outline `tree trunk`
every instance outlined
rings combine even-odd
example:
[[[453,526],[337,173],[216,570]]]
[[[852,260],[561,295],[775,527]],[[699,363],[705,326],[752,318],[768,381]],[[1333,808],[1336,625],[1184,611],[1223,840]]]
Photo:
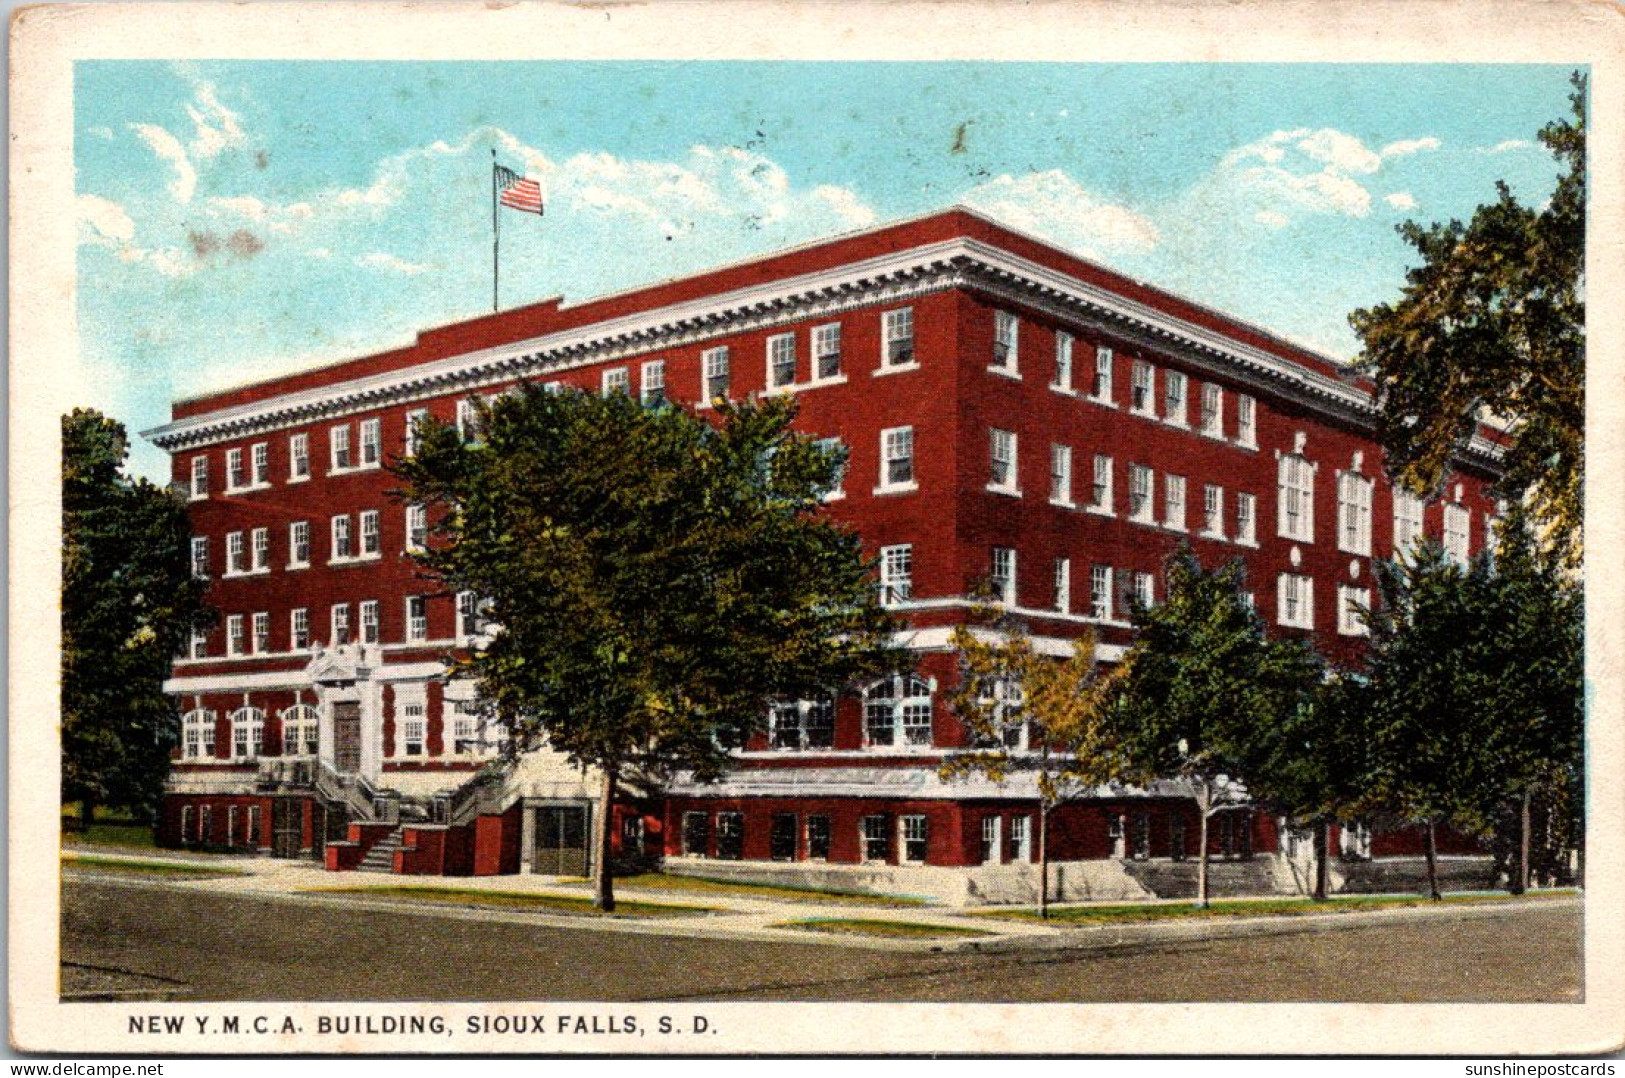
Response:
[[[612,765],[604,766],[594,838],[594,861],[593,874],[595,907],[604,913],[613,912],[615,905],[613,890],[613,875],[610,864],[613,806],[616,787],[616,767]]]
[[[1437,864],[1436,824],[1434,819],[1430,818],[1427,822],[1426,835],[1426,853],[1427,879],[1429,890],[1429,898],[1439,901],[1442,897],[1438,887]]]
[[[1513,878],[1510,882],[1509,893],[1519,896],[1527,891],[1530,875],[1531,825],[1531,793],[1527,786],[1522,795],[1520,806],[1519,835],[1519,846]]]
[[[1209,907],[1208,858],[1209,811],[1207,806],[1200,806],[1198,877],[1198,907],[1205,909]]]
[[[1047,919],[1048,913],[1049,866],[1047,840],[1049,805],[1041,799],[1040,805],[1039,846],[1040,875],[1039,898],[1039,912],[1041,919]]]
[[[1313,890],[1313,900],[1322,902],[1327,900],[1329,888],[1329,864],[1330,820],[1320,819],[1314,823],[1314,841],[1315,875]]]
[[[80,831],[87,833],[93,824],[97,807],[97,801],[93,798],[87,797],[80,800]]]

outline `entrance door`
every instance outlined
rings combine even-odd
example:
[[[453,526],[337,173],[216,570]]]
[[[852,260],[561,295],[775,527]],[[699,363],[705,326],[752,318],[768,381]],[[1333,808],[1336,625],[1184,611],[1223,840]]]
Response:
[[[536,842],[532,864],[533,872],[542,875],[571,876],[585,876],[587,872],[587,809],[581,806],[544,806],[537,810]]]
[[[359,702],[333,704],[334,762],[336,770],[343,774],[352,774],[359,771],[361,742],[360,733],[360,715]]]
[[[279,797],[272,800],[273,830],[272,857],[280,858],[298,858],[302,843],[303,801],[297,798]]]

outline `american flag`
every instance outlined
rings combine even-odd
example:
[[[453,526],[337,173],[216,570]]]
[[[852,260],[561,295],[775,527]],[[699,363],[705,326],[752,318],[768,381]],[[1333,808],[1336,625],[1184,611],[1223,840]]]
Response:
[[[501,205],[523,212],[543,215],[543,200],[540,186],[536,180],[522,177],[509,168],[499,165],[494,165],[496,183]]]

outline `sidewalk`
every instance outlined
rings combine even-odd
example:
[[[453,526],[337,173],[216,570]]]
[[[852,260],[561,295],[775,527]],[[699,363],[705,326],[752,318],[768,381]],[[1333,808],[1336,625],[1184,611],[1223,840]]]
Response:
[[[880,906],[870,903],[692,892],[617,883],[617,900],[691,909],[631,916],[476,905],[478,892],[591,902],[591,885],[578,879],[526,875],[452,878],[327,871],[311,862],[267,858],[135,852],[109,847],[76,847],[64,850],[64,870],[75,854],[159,865],[220,867],[245,874],[216,876],[120,878],[113,869],[80,868],[104,880],[129,886],[214,891],[297,904],[384,911],[464,920],[526,924],[640,934],[773,941],[893,951],[1053,949],[1105,949],[1159,942],[1315,932],[1403,920],[1477,918],[1533,907],[1558,908],[1580,905],[1581,896],[1575,895],[1296,914],[1235,915],[1142,922],[1072,923],[976,916],[988,912],[1009,912],[1013,907]],[[872,932],[896,932],[902,935],[855,934],[809,930],[792,926],[790,922],[864,922]],[[382,892],[406,889],[471,893],[469,901],[393,898]],[[1122,903],[1052,905],[1054,911]],[[333,893],[344,888],[362,888],[378,894]],[[1182,900],[1166,900],[1156,905],[1183,905]]]

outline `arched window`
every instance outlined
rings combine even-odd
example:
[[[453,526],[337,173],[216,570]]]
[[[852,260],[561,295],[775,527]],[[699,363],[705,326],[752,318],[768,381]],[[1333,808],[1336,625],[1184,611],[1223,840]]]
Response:
[[[932,744],[932,683],[914,675],[884,679],[875,683],[864,694],[864,724],[866,744],[871,747],[928,746]]]
[[[315,756],[318,752],[318,711],[309,705],[299,704],[281,712],[283,747],[283,756]]]
[[[244,707],[232,713],[231,719],[233,735],[232,758],[237,759],[253,759],[261,753],[263,739],[264,715],[262,710],[252,707]]]
[[[215,712],[203,709],[196,709],[183,716],[182,722],[183,732],[183,759],[205,759],[213,757],[215,749]]]

